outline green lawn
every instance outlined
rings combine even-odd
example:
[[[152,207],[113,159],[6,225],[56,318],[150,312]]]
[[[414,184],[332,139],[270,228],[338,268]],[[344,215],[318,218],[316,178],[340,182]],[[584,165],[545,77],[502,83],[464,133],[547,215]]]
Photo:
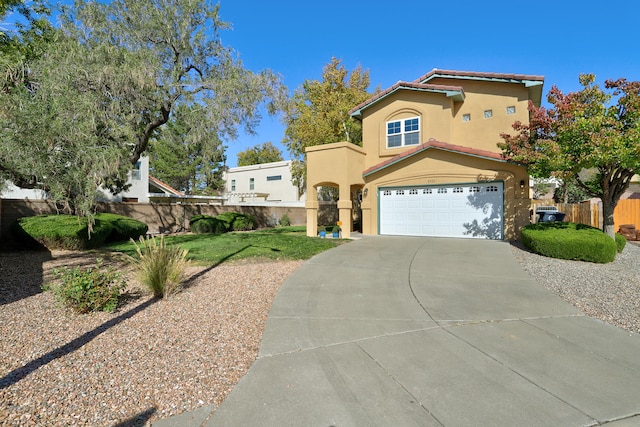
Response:
[[[308,259],[317,254],[345,242],[344,240],[324,239],[306,236],[306,229],[303,225],[296,227],[284,227],[246,232],[236,232],[221,234],[188,234],[165,237],[168,245],[177,244],[189,251],[188,258],[197,264],[204,265],[218,264],[230,260],[237,260],[251,258],[263,258],[289,260],[299,260]],[[135,251],[133,244],[127,243],[113,244],[106,246],[107,250],[134,255]]]

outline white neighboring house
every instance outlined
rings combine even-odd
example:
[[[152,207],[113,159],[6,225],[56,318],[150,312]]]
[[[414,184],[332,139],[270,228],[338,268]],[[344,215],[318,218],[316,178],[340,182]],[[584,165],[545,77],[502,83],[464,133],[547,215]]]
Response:
[[[186,198],[184,194],[159,180],[149,175],[149,158],[143,156],[136,164],[129,174],[128,181],[131,185],[128,190],[114,195],[103,189],[99,189],[99,197],[100,201],[115,202],[149,203],[150,201],[173,202],[177,199]],[[0,197],[6,199],[19,199],[42,200],[47,198],[46,192],[42,190],[22,189],[8,182],[7,188],[0,193]]]
[[[5,184],[5,188],[0,193],[0,198],[7,199],[18,199],[39,200],[46,199],[46,192],[42,190],[36,189],[25,189],[15,186],[12,182],[8,181]]]
[[[112,202],[128,202],[149,203],[149,186],[150,182],[149,167],[149,158],[143,155],[136,164],[129,174],[128,181],[131,185],[128,190],[114,195],[109,192],[104,190],[100,191],[101,195],[100,199],[103,201]]]
[[[298,188],[292,182],[291,168],[292,160],[283,161],[229,168],[224,172],[226,205],[284,206],[293,207],[299,206],[303,207],[306,199],[305,194],[299,195]]]

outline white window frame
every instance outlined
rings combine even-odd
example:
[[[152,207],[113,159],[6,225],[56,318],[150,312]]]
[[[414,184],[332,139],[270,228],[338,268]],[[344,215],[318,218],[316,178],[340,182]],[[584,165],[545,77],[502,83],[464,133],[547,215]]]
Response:
[[[386,124],[385,130],[386,134],[386,148],[391,149],[396,148],[400,148],[410,146],[415,146],[420,144],[421,121],[419,116],[387,121]],[[417,120],[417,130],[405,131],[406,121]],[[392,146],[389,145],[389,136],[400,136],[400,145],[396,145]],[[406,137],[409,135],[415,135],[416,133],[418,136],[418,140],[416,143],[406,144]],[[389,125],[395,123],[400,123],[400,131],[398,132],[390,133]]]
[[[255,179],[251,177],[250,179],[249,177],[249,190],[251,191],[255,190]]]

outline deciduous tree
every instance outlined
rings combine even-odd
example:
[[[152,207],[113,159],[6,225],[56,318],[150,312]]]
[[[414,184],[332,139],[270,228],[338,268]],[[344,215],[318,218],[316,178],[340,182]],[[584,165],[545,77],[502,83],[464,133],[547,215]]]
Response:
[[[606,80],[604,90],[597,85],[593,74],[583,74],[579,79],[583,89],[565,94],[554,85],[547,97],[552,108],[536,107],[530,102],[529,108],[531,116],[529,125],[517,122],[513,125],[516,135],[502,134],[504,141],[500,145],[506,158],[529,165],[532,175],[541,177],[553,175],[563,180],[571,178],[592,197],[598,197],[602,200],[604,221],[603,231],[614,237],[614,210],[621,196],[627,189],[634,174],[640,172],[640,81],[629,81],[625,79]]]
[[[282,154],[280,150],[270,142],[267,142],[251,147],[237,154],[238,160],[237,162],[238,166],[244,166],[281,161],[283,160]]]
[[[369,72],[363,70],[361,66],[356,67],[351,73],[341,64],[341,60],[332,57],[331,62],[324,67],[321,81],[315,80],[305,80],[301,86],[296,91],[289,103],[284,118],[286,128],[283,142],[291,154],[294,163],[292,172],[294,180],[300,190],[304,190],[306,173],[306,162],[305,151],[307,147],[336,142],[345,141],[358,145],[362,145],[362,132],[361,123],[351,118],[348,113],[351,109],[367,99],[371,96],[367,91],[370,83]]]

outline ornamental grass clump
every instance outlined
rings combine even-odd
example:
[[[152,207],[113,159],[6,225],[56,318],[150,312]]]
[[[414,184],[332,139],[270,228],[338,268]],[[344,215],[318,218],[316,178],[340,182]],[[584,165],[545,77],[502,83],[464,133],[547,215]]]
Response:
[[[131,240],[136,247],[137,257],[129,257],[131,263],[134,267],[139,281],[144,285],[152,292],[154,296],[160,298],[171,295],[179,291],[185,272],[188,262],[186,258],[188,251],[177,246],[167,246],[164,236],[158,238],[152,237],[146,238],[140,237],[138,245],[132,238]]]
[[[57,282],[46,284],[42,287],[45,291],[50,290],[54,293],[56,300],[61,304],[79,313],[84,313],[101,311],[112,312],[117,306],[120,294],[126,289],[126,284],[120,272],[115,271],[112,265],[104,269],[102,259],[98,258],[95,266],[89,267],[85,269],[64,267],[52,270]]]

